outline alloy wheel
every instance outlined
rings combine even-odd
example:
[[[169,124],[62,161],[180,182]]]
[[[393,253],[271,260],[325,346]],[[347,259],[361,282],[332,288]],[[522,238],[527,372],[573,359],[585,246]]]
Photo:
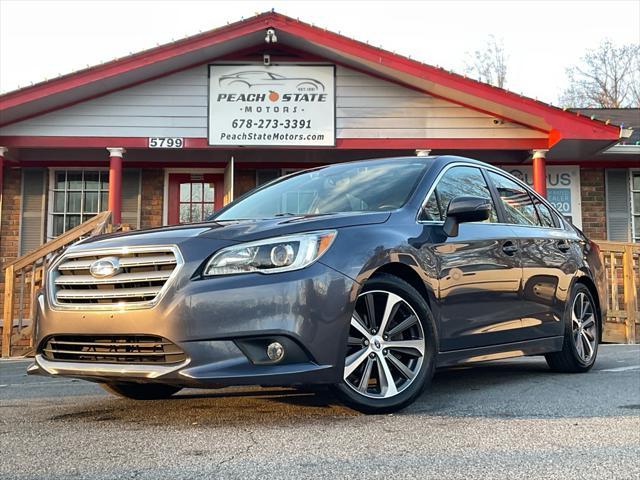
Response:
[[[586,364],[590,362],[595,352],[597,337],[597,327],[596,323],[595,310],[591,300],[584,292],[579,292],[576,296],[573,303],[571,311],[572,327],[573,338],[577,353],[581,361]]]
[[[399,394],[411,385],[420,371],[424,359],[425,349],[425,337],[422,325],[415,311],[407,301],[395,293],[382,290],[370,290],[359,295],[351,320],[344,371],[344,382],[359,394],[371,398],[389,398]]]

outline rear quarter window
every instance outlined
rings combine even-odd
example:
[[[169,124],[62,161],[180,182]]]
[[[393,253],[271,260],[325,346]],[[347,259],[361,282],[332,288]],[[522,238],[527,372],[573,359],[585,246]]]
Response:
[[[534,205],[537,211],[540,220],[543,226],[551,228],[555,228],[559,226],[559,221],[550,209],[536,197],[533,197]]]

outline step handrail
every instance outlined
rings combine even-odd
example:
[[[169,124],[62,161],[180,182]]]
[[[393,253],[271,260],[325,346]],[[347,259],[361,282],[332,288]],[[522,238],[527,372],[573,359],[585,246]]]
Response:
[[[29,269],[31,274],[30,294],[32,298],[31,309],[31,318],[34,318],[35,300],[34,292],[36,283],[35,279],[36,271],[41,268],[41,285],[45,283],[47,258],[50,255],[64,248],[87,235],[91,236],[111,231],[111,211],[106,211],[100,213],[83,223],[75,227],[54,239],[47,242],[38,248],[5,265],[4,305],[3,313],[2,348],[2,357],[9,357],[11,353],[11,345],[14,316],[14,300],[16,292],[15,278],[16,274],[24,270],[21,284],[21,298],[24,294],[25,276]],[[24,298],[20,299],[21,305]]]
[[[45,243],[37,249],[7,264],[5,269],[11,266],[15,271],[19,270],[32,263],[79,239],[88,234],[91,236],[105,232],[111,216],[111,212],[105,211],[95,216],[52,240]]]

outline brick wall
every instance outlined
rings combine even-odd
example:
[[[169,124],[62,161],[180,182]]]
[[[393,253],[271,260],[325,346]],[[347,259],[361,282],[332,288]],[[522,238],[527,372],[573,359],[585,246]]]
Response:
[[[21,170],[16,168],[5,168],[4,177],[1,224],[0,227],[0,268],[4,269],[4,265],[17,257],[19,245],[19,237],[20,217],[21,201],[20,197],[21,187]]]
[[[4,266],[18,257],[21,202],[20,194],[21,190],[21,170],[16,168],[10,168],[6,167],[4,171],[1,220],[0,227],[0,317],[1,319],[4,306]],[[0,329],[1,331],[2,322],[0,322]]]
[[[582,229],[587,236],[594,240],[606,240],[607,236],[606,222],[605,183],[604,169],[600,169],[580,168],[582,214]]]
[[[141,228],[146,228],[162,226],[164,185],[164,171],[161,169],[142,169],[141,173],[142,177],[141,198],[141,209],[140,218]]]

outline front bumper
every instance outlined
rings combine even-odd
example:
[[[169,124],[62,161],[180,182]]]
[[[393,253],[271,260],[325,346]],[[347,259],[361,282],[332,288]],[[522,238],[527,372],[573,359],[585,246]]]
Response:
[[[151,308],[136,310],[83,311],[55,310],[43,298],[39,303],[39,320],[36,327],[37,345],[35,364],[29,369],[29,373],[75,377],[99,382],[120,381],[155,382],[187,387],[210,387],[253,384],[266,385],[286,385],[306,383],[335,383],[341,379],[349,322],[359,286],[351,279],[317,261],[307,269],[271,275],[251,274],[173,282],[160,303]],[[53,360],[42,353],[48,338],[56,335],[152,335],[169,339],[185,352],[186,360],[176,364],[102,363]],[[277,363],[256,362],[242,346],[247,339],[286,339],[298,353]]]

